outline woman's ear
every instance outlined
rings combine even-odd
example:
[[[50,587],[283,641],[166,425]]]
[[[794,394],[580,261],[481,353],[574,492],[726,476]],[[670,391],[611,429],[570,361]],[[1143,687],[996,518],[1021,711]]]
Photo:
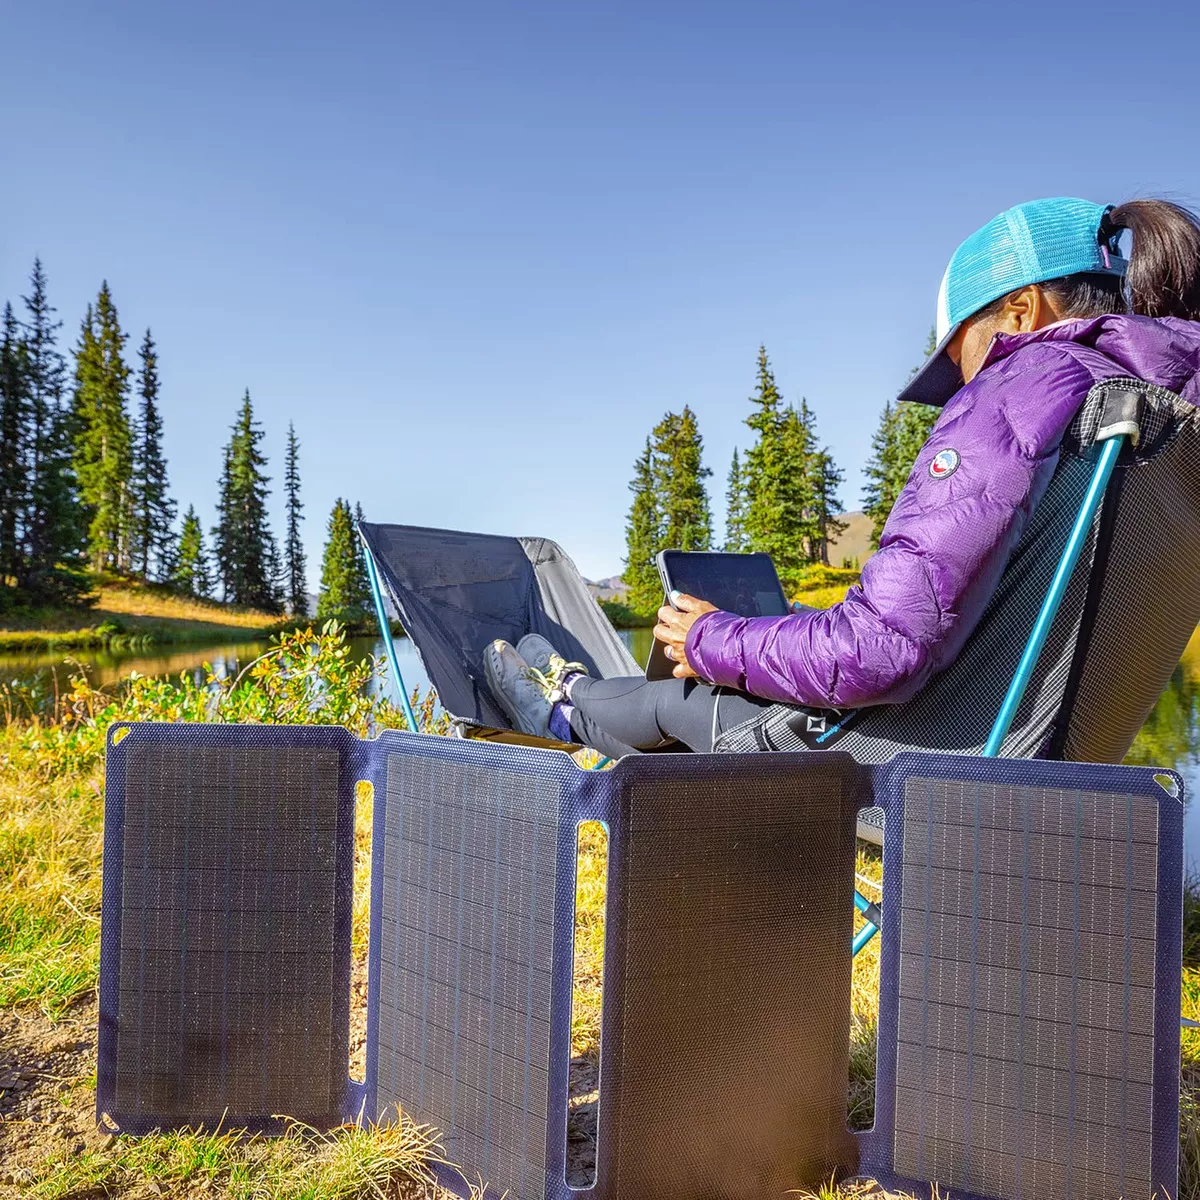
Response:
[[[1056,322],[1060,317],[1048,294],[1036,283],[1016,291],[1007,297],[1000,319],[999,331],[1007,333],[1031,332]]]

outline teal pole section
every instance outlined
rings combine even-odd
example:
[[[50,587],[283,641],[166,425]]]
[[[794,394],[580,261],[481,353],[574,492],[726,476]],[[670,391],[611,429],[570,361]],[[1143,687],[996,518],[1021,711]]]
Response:
[[[985,758],[998,756],[1029,683],[1081,553],[1096,514],[1100,506],[1125,438],[1119,435],[1104,442],[1088,490],[1070,533],[1060,562],[1047,592],[1025,649],[982,753]]]
[[[1097,512],[1102,504],[1106,490],[1125,439],[1124,435],[1112,437],[1103,443],[1091,481],[1066,543],[1063,554],[1047,592],[1030,636],[982,753],[983,757],[997,757],[1023,698],[1086,541]],[[852,942],[852,952],[856,955],[871,939],[879,928],[868,920]],[[865,900],[855,891],[855,906],[865,914]]]
[[[857,955],[870,941],[879,929],[878,920],[878,907],[870,903],[856,888],[854,894],[854,903],[857,910],[862,913],[867,922],[854,938],[852,944],[852,955]]]
[[[852,943],[852,956],[856,956],[870,941],[878,931],[878,927],[868,922],[863,927],[855,937]]]
[[[398,691],[404,713],[410,731],[417,732],[418,726],[404,682],[397,657],[384,602],[381,586],[372,552],[360,530],[359,535],[363,542],[368,576],[373,598],[377,619],[395,686]]]

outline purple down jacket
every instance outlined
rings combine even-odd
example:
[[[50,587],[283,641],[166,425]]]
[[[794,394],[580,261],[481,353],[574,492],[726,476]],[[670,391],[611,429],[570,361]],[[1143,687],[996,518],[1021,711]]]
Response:
[[[828,609],[777,617],[745,618],[721,611],[704,615],[690,628],[686,648],[688,661],[703,679],[783,703],[838,708],[904,702],[955,659],[980,619],[1029,518],[1053,475],[1063,434],[1096,381],[1128,375],[1173,391],[1200,406],[1200,324],[1170,318],[1110,317],[1066,321],[1029,334],[996,337],[979,375],[948,402],[890,515],[878,548],[844,601]]]

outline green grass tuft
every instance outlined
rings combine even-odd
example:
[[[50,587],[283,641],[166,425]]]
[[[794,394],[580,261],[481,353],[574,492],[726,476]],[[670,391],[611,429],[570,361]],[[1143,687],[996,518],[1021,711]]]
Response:
[[[173,1196],[185,1191],[211,1189],[230,1200],[355,1200],[360,1197],[426,1196],[432,1177],[429,1165],[441,1156],[435,1132],[404,1117],[397,1125],[361,1128],[347,1125],[326,1135],[296,1123],[281,1137],[248,1136],[234,1132],[210,1134],[184,1130],[139,1138],[116,1137],[111,1146],[80,1154],[60,1155],[43,1165],[27,1194],[40,1200],[80,1200],[85,1196],[107,1196],[158,1184],[157,1195]]]

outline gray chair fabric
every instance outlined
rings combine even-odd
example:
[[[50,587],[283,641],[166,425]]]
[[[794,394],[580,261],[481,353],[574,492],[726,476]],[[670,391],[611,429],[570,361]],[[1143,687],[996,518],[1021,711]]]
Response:
[[[528,633],[541,633],[570,659],[584,662],[595,678],[637,674],[640,669],[589,592],[574,564],[556,543],[545,538],[508,537],[406,526],[360,523],[360,528],[384,582],[445,710],[462,725],[507,729],[509,722],[489,690],[481,661],[487,644],[499,638],[515,643]]]

